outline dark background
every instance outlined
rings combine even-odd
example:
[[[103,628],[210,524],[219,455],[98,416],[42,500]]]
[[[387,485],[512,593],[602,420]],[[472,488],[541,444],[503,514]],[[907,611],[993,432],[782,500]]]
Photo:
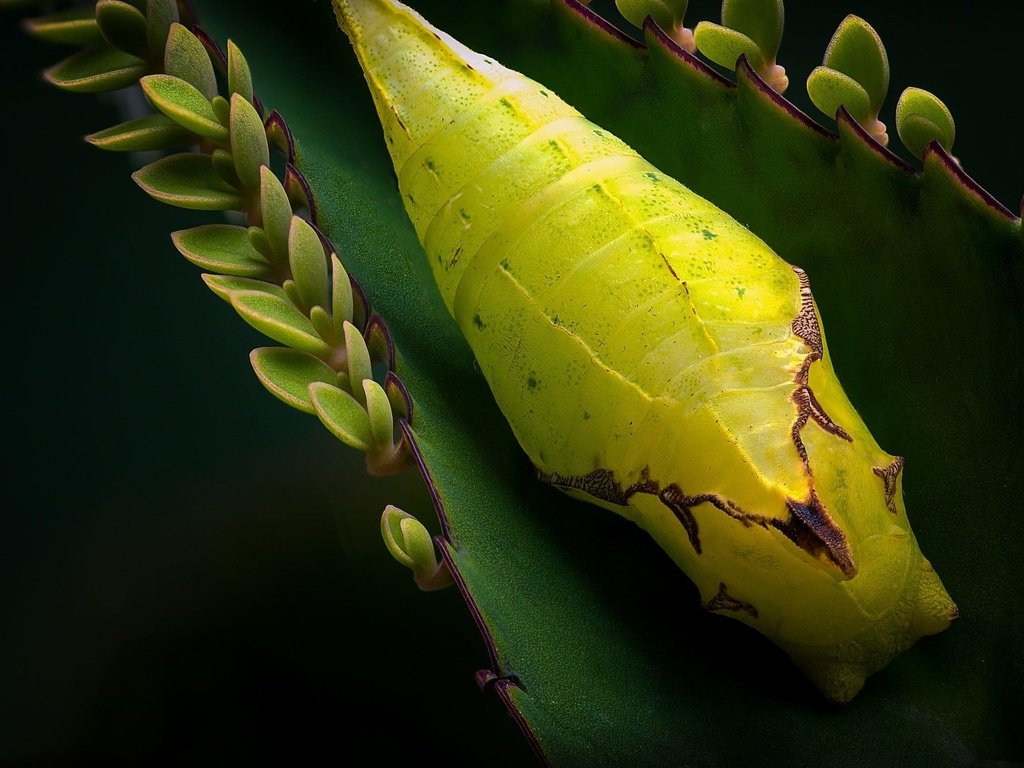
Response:
[[[5,184],[0,219],[7,283],[2,305],[4,331],[4,532],[0,563],[0,762],[14,764],[251,762],[329,764],[366,749],[382,764],[530,765],[529,751],[495,696],[477,691],[472,673],[488,664],[486,651],[457,593],[421,594],[379,541],[379,512],[393,502],[436,528],[432,509],[415,473],[382,481],[366,477],[359,455],[336,442],[314,419],[290,410],[265,393],[251,372],[246,353],[263,342],[203,286],[196,271],[174,252],[167,233],[197,223],[197,217],[150,202],[131,182],[129,160],[91,149],[79,137],[119,120],[110,102],[59,92],[41,82],[38,72],[61,54],[22,36],[13,13],[0,14]],[[863,15],[880,31],[894,67],[886,123],[900,90],[910,83],[939,93],[958,120],[957,153],[968,172],[1015,212],[1024,188],[1024,155],[1011,105],[1020,104],[1019,36],[1024,12],[986,5],[986,12],[874,0],[869,3],[788,3],[790,22],[781,57],[791,76],[790,98],[813,114],[801,82],[819,60],[833,29],[848,11]],[[718,18],[715,4],[693,0],[687,19]]]

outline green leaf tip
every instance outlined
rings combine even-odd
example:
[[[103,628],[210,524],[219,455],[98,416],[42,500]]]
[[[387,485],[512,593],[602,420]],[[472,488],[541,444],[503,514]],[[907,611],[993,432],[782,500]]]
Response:
[[[827,47],[822,65],[813,71],[807,81],[808,94],[815,106],[830,117],[835,117],[839,106],[844,106],[857,121],[884,147],[888,142],[886,127],[877,118],[888,89],[889,79],[889,66],[886,51],[877,33],[865,20],[850,14],[840,24]]]
[[[781,0],[724,0],[722,8],[722,23],[700,22],[694,31],[697,49],[710,60],[728,69],[735,70],[740,55],[745,56],[751,66],[773,90],[782,94],[788,86],[789,80],[784,68],[775,62],[781,41],[784,21],[784,9]]]
[[[110,47],[104,47],[87,49],[74,54],[46,70],[43,75],[50,83],[63,90],[81,93],[96,93],[117,90],[133,84],[147,71],[147,65],[142,59]]]
[[[386,547],[394,559],[407,568],[412,569],[415,583],[422,591],[435,591],[450,586],[454,583],[451,574],[443,560],[439,561],[435,553],[432,539],[426,527],[410,514],[392,505],[388,505],[384,510],[381,520],[381,533]]]
[[[621,15],[635,27],[642,28],[647,17],[651,17],[653,21],[689,53],[695,53],[696,47],[692,31],[682,25],[689,0],[615,0],[615,4]]]
[[[134,152],[164,150],[176,147],[183,147],[197,144],[200,138],[162,114],[151,114],[119,124],[86,136],[86,141],[101,149],[111,151]]]
[[[369,451],[372,446],[372,434],[368,415],[361,404],[349,393],[337,387],[321,382],[314,382],[308,386],[309,395],[317,415],[330,432],[345,444],[364,452]]]
[[[205,270],[224,275],[262,279],[267,279],[273,276],[273,268],[250,244],[248,228],[224,224],[211,224],[172,233],[172,243],[187,260]]]
[[[243,203],[241,195],[218,176],[209,156],[196,153],[180,153],[162,158],[136,171],[132,177],[149,195],[162,202],[179,207],[197,210],[241,210]]]
[[[240,94],[236,93],[231,95],[229,124],[230,144],[236,172],[243,187],[252,190],[260,189],[261,184],[261,168],[270,165],[269,147],[262,120],[253,105]]]
[[[317,333],[310,319],[287,300],[263,291],[231,291],[230,302],[239,315],[254,328],[273,340],[290,347],[322,358],[330,354],[331,348]]]
[[[217,85],[215,72],[209,56],[201,41],[189,30],[180,23],[176,22],[171,24],[164,54],[164,70],[166,74],[179,78],[190,84],[198,90],[206,100],[211,101],[217,96]]]
[[[146,19],[142,12],[130,4],[119,0],[99,0],[95,6],[95,18],[103,37],[115,48],[144,59],[148,57],[150,52],[147,36],[147,28]]]
[[[308,311],[315,306],[328,307],[330,286],[327,257],[320,238],[310,224],[298,216],[292,216],[290,224],[288,242],[289,261],[292,277],[295,282],[302,306]]]
[[[337,373],[319,358],[302,351],[280,347],[265,347],[254,349],[250,354],[250,361],[259,380],[269,392],[286,404],[303,412],[311,414],[316,413],[309,391],[310,384],[319,382],[333,386],[337,384]]]
[[[75,46],[84,48],[102,43],[104,38],[97,23],[94,9],[90,7],[72,9],[26,20],[23,25],[26,31],[35,38],[51,43]]]
[[[227,45],[228,90],[230,94],[238,94],[251,104],[254,100],[254,95],[251,72],[248,63],[241,51],[235,43],[229,39]]]
[[[211,105],[210,100],[195,86],[181,78],[166,74],[154,74],[142,78],[140,82],[144,93],[153,106],[176,122],[192,132],[218,143],[225,143],[229,137],[229,131],[221,122]]]
[[[913,155],[921,159],[928,144],[935,141],[947,151],[951,151],[955,136],[955,125],[952,115],[944,103],[931,93],[920,88],[910,87],[903,91],[896,105],[896,120],[897,132],[902,142]]]
[[[179,21],[179,16],[177,4],[177,0],[146,0],[146,11],[147,37],[150,50],[158,61],[164,61],[165,49],[172,24]]]

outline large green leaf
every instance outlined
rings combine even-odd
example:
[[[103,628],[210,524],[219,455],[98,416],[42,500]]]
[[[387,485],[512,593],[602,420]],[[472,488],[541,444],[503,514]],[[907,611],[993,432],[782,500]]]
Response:
[[[946,635],[924,641],[872,680],[861,697],[842,710],[825,706],[771,645],[745,628],[701,613],[693,588],[639,531],[600,510],[575,503],[537,484],[435,292],[411,228],[405,220],[374,115],[350,55],[322,7],[288,23],[302,33],[283,39],[268,15],[242,23],[200,3],[207,24],[236,40],[247,53],[262,98],[286,115],[299,142],[299,164],[316,192],[322,223],[390,326],[400,351],[398,371],[415,399],[413,430],[422,460],[444,507],[454,564],[494,651],[498,688],[553,764],[728,764],[768,753],[777,765],[892,763],[911,753],[919,764],[940,765],[1021,754],[1007,714],[1020,702],[1022,658],[1019,584],[1013,570],[1021,555],[1021,537],[1012,532],[1022,492],[1022,293],[1020,224],[968,192],[934,156],[920,178],[879,155],[848,125],[840,143],[780,109],[743,71],[739,89],[723,87],[656,44],[649,55],[626,45],[557,3],[549,15],[543,2],[459,5],[423,1],[416,7],[459,38],[540,79],[698,191],[724,207],[811,275],[842,381],[884,447],[908,457],[907,505],[922,545],[961,607],[963,620]]]
[[[785,765],[962,764],[985,758],[1020,758],[1022,746],[1009,718],[1022,691],[1020,591],[1013,570],[1023,553],[1013,525],[1021,494],[1021,288],[1019,227],[970,202],[936,173],[919,182],[850,143],[845,150],[797,123],[780,121],[774,108],[750,87],[733,93],[711,86],[662,54],[650,60],[572,18],[559,4],[554,22],[538,3],[447,4],[438,0],[417,5],[459,38],[542,80],[678,177],[734,214],[812,276],[841,379],[885,448],[908,456],[907,502],[918,536],[962,610],[963,620],[946,635],[924,641],[875,678],[848,708],[825,707],[774,647],[742,626],[699,612],[695,591],[643,534],[609,514],[575,503],[537,484],[438,299],[397,196],[369,99],[326,6],[265,10],[257,3],[199,3],[200,16],[223,39],[229,34],[246,50],[262,100],[285,113],[300,143],[299,163],[316,191],[324,227],[394,333],[400,352],[398,371],[415,399],[414,430],[420,452],[445,506],[452,558],[494,649],[494,671],[519,683],[494,683],[550,760],[558,765],[735,764],[745,757]],[[958,151],[970,161],[966,138]]]

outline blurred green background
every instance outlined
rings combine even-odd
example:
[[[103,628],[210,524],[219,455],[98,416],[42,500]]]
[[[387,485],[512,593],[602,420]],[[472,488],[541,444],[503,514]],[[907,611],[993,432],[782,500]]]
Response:
[[[11,13],[0,16],[6,193],[0,213],[6,261],[13,271],[2,307],[9,359],[3,379],[6,488],[4,551],[0,561],[0,762],[7,764],[184,763],[213,760],[333,765],[357,750],[374,750],[381,764],[521,765],[533,759],[495,696],[477,690],[472,673],[488,665],[487,653],[457,593],[421,594],[379,541],[378,517],[385,503],[396,503],[437,529],[432,510],[415,472],[383,481],[365,476],[361,456],[341,446],[314,420],[280,405],[264,391],[250,371],[246,353],[262,342],[201,284],[196,271],[173,251],[167,233],[210,219],[153,204],[129,181],[130,161],[91,149],[79,137],[119,119],[111,101],[60,93],[41,82],[37,72],[60,55],[24,37]],[[1019,84],[1020,6],[949,16],[925,2],[786,3],[790,22],[781,57],[793,80],[791,99],[811,111],[801,83],[846,12],[862,14],[880,31],[894,67],[889,116],[898,91],[911,83],[934,91],[951,107],[959,129],[955,152],[972,175],[1014,211],[1024,190],[1024,152],[1007,106]],[[717,18],[716,4],[693,0],[688,19]]]

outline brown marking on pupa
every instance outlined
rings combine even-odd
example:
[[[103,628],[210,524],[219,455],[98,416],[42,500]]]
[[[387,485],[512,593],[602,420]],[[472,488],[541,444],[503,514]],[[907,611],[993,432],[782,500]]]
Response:
[[[857,570],[844,533],[840,527],[835,524],[827,510],[812,490],[807,500],[801,502],[791,498],[787,498],[787,507],[791,514],[791,519],[784,524],[772,520],[772,524],[799,547],[816,558],[828,560],[835,565],[848,577],[853,577]]]
[[[709,611],[723,611],[746,612],[753,618],[759,618],[758,610],[750,603],[740,600],[729,594],[725,583],[721,581],[718,593],[712,598],[703,604],[704,608]]]
[[[898,456],[885,468],[875,467],[871,469],[883,482],[885,503],[889,511],[894,515],[898,515],[898,511],[895,504],[895,498],[898,479],[903,469],[905,462],[904,458]]]

